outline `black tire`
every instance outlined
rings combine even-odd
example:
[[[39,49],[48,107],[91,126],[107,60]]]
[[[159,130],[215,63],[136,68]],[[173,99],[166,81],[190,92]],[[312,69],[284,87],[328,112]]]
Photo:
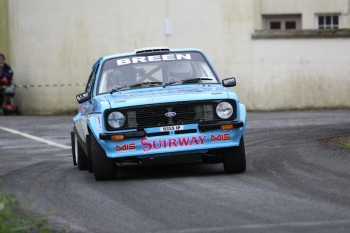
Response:
[[[239,146],[235,147],[224,148],[222,152],[223,152],[223,156],[224,160],[223,163],[225,172],[228,173],[241,173],[245,171],[246,169],[246,160],[245,151],[244,140],[243,135],[242,135]]]
[[[91,134],[90,139],[91,154],[93,167],[93,171],[95,178],[97,181],[106,180],[112,180],[116,178],[117,167],[115,162],[111,159],[107,157],[105,152],[96,139],[93,134]]]
[[[71,132],[71,141],[72,153],[73,161],[73,165],[76,166],[77,164],[75,152],[75,133],[73,132]]]
[[[93,173],[92,157],[91,148],[91,142],[90,135],[86,135],[86,141],[87,149],[88,165],[88,169],[89,173]]]
[[[76,141],[76,145],[75,146],[77,147],[76,150],[78,160],[77,162],[79,171],[80,170],[87,170],[88,168],[88,159],[86,154],[80,144],[79,141]]]

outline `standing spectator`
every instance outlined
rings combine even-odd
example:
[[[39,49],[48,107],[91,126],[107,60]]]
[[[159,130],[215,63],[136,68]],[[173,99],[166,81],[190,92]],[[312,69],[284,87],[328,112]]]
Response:
[[[0,106],[5,108],[6,104],[12,104],[10,103],[10,99],[9,97],[5,95],[5,91],[6,87],[7,86],[11,85],[12,82],[13,72],[12,68],[7,64],[5,62],[5,55],[0,53]]]

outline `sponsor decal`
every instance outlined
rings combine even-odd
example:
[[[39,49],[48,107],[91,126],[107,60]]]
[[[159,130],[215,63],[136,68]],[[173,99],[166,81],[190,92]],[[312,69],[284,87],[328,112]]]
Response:
[[[164,55],[160,55],[146,56],[134,57],[130,58],[118,59],[116,61],[118,66],[120,66],[130,64],[144,63],[151,62],[163,61],[178,60],[191,60],[191,54],[168,54]]]
[[[150,140],[148,138],[144,138],[140,141],[143,152],[149,152],[153,150],[163,149],[170,148],[175,148],[184,147],[195,146],[205,144],[204,140],[205,140],[206,136],[193,136],[191,137],[176,138],[170,139]]]
[[[230,84],[235,83],[235,79],[234,80],[233,78],[224,80],[222,81],[226,84]]]
[[[136,144],[134,143],[131,143],[127,144],[123,144],[122,146],[116,145],[116,151],[119,152],[123,152],[133,150],[137,149],[136,148]]]
[[[103,132],[102,127],[101,115],[97,115],[97,121],[99,132],[102,133]]]
[[[219,141],[226,141],[230,140],[230,134],[220,134],[216,135],[211,135],[211,140],[212,142]]]
[[[77,101],[79,101],[83,99],[88,97],[89,95],[89,93],[81,93],[83,94],[78,94],[76,97]]]
[[[236,85],[236,81],[235,78],[230,78],[223,80],[223,83],[226,85],[235,86]]]

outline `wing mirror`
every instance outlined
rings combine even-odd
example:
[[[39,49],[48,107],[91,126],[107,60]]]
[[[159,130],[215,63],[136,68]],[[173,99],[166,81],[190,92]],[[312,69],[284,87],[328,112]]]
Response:
[[[86,92],[76,95],[77,102],[80,104],[87,101],[91,98],[90,94],[87,92]]]
[[[236,86],[236,79],[233,77],[229,78],[227,78],[222,80],[222,85],[225,87],[231,87]]]

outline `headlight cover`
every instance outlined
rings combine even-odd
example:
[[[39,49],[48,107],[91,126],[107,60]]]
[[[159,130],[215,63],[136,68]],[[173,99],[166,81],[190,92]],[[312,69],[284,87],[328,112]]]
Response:
[[[232,116],[233,112],[233,108],[231,104],[227,102],[222,102],[218,104],[216,108],[216,112],[219,117],[223,119],[226,119]]]
[[[120,112],[113,112],[108,115],[108,123],[110,127],[115,128],[119,128],[123,126],[125,122],[126,119],[124,115]]]

